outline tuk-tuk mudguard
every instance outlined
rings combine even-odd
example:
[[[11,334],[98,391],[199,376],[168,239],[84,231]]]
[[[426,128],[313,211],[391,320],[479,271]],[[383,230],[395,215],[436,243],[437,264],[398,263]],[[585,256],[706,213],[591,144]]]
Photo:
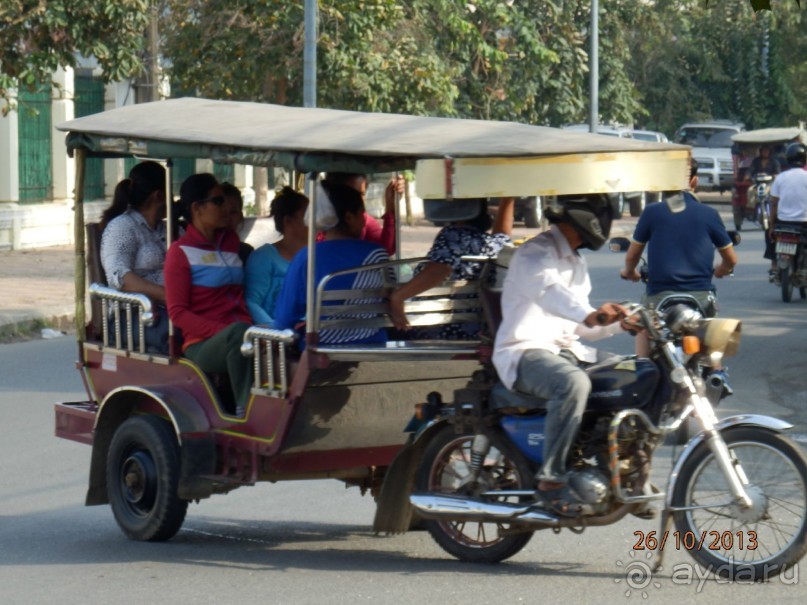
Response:
[[[721,433],[730,429],[742,426],[752,426],[767,429],[779,433],[792,428],[792,424],[776,418],[763,415],[748,414],[746,415],[737,415],[728,417],[718,422],[715,428]],[[665,508],[669,510],[672,505],[672,495],[682,467],[698,446],[706,440],[707,436],[705,432],[701,432],[690,440],[676,461],[668,482],[665,501]]]
[[[409,499],[423,454],[432,436],[444,427],[448,422],[444,419],[431,421],[410,437],[410,439],[397,455],[386,472],[378,499],[373,528],[373,532],[393,534],[405,533],[411,525],[413,513]]]
[[[108,503],[106,480],[106,466],[109,447],[116,429],[142,405],[158,406],[160,415],[172,424],[180,447],[180,474],[178,492],[180,497],[188,500],[209,497],[213,491],[213,482],[204,478],[214,474],[216,461],[215,441],[210,429],[210,424],[199,403],[187,391],[174,387],[134,387],[129,386],[116,389],[109,393],[100,406],[95,424],[89,487],[86,500],[88,506]]]

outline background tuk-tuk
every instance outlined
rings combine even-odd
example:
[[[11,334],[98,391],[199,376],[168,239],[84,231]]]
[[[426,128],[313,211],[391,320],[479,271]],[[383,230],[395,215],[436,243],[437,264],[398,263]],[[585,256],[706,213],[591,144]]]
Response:
[[[805,141],[805,132],[800,128],[767,128],[742,132],[732,136],[732,154],[735,185],[732,194],[732,206],[735,228],[741,230],[744,220],[751,220],[767,231],[769,225],[769,197],[771,184],[776,175],[785,168],[784,150],[789,143],[797,141]],[[762,154],[767,154],[768,161],[762,162]]]
[[[333,478],[377,495],[385,490],[398,496],[386,499],[392,509],[407,506],[411,467],[396,475],[386,472],[407,439],[404,429],[417,404],[436,397],[450,402],[491,354],[496,315],[476,282],[448,282],[405,304],[413,326],[431,326],[464,320],[482,325],[477,339],[456,341],[413,340],[366,344],[320,344],[318,334],[334,324],[391,327],[385,300],[395,280],[351,298],[360,301],[346,305],[344,292],[329,291],[325,285],[344,271],[314,283],[316,256],[314,220],[309,228],[305,350],[300,354],[296,334],[253,325],[246,333],[242,352],[253,360],[254,376],[250,399],[243,414],[232,414],[222,405],[217,376],[208,375],[179,353],[175,340],[168,356],[149,352],[131,336],[151,319],[151,300],[107,287],[99,268],[97,227],[84,221],[84,171],[87,158],[147,158],[163,161],[167,169],[166,188],[171,199],[172,161],[190,157],[313,173],[332,171],[363,173],[416,170],[416,190],[423,199],[443,199],[462,203],[463,198],[678,189],[685,185],[689,158],[688,147],[608,138],[521,124],[366,113],[184,98],[115,109],[61,124],[77,167],[75,217],[77,367],[85,383],[87,400],[55,404],[56,435],[93,446],[86,505],[111,504],[118,525],[132,540],[168,540],[182,525],[189,502],[261,481]],[[400,259],[400,252],[388,267],[411,264],[418,259]],[[88,280],[92,312],[88,322],[85,304]],[[342,316],[334,320],[333,304],[344,305]],[[311,206],[317,208],[316,187],[310,187]],[[172,233],[173,212],[167,212],[168,234]]]

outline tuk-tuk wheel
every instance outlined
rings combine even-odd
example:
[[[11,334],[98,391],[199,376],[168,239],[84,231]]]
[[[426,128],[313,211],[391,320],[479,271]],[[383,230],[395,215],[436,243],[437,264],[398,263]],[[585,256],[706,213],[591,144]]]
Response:
[[[107,456],[106,476],[108,497],[116,520],[125,535],[131,539],[145,541],[167,541],[178,532],[185,518],[188,502],[179,498],[177,494],[179,475],[179,448],[173,429],[165,420],[152,416],[140,416],[130,418],[123,422],[114,434]]]
[[[534,533],[530,531],[510,533],[513,528],[508,524],[449,521],[423,520],[424,525],[437,543],[447,552],[460,560],[481,563],[495,563],[511,557],[524,548]],[[474,435],[472,431],[457,435],[453,426],[447,425],[434,435],[426,448],[417,475],[417,490],[448,493],[464,493],[463,479],[468,472]],[[532,488],[534,481],[533,472],[523,458],[503,439],[496,435],[491,438],[490,451],[486,457],[479,480],[486,492],[498,490],[527,490]],[[513,501],[512,497],[502,496],[501,501]]]

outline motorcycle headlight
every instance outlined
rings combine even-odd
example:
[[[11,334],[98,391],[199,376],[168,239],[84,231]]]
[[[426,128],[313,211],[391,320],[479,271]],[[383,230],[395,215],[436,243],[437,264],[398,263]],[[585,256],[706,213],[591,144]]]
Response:
[[[733,356],[738,352],[741,333],[741,321],[733,319],[713,318],[704,321],[704,332],[701,338],[706,353],[711,354],[717,353],[723,356]]]

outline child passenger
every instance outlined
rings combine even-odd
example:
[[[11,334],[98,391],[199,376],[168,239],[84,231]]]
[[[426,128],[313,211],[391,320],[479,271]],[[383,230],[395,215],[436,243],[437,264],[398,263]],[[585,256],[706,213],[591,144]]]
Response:
[[[275,305],[286,277],[290,263],[295,256],[307,243],[307,228],[304,221],[308,200],[306,196],[289,187],[283,187],[271,203],[269,216],[274,218],[275,228],[283,236],[275,243],[262,245],[251,254],[246,264],[245,285],[247,306],[255,324],[274,327]]]

